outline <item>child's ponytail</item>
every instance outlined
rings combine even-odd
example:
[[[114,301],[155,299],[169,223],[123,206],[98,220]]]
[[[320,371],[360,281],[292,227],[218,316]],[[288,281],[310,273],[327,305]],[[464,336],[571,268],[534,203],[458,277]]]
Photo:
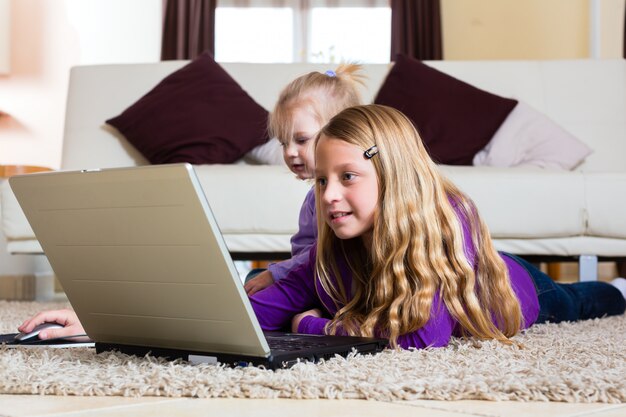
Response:
[[[268,123],[270,136],[276,137],[283,143],[291,139],[293,126],[293,111],[297,108],[307,107],[316,117],[320,125],[324,125],[335,115],[346,108],[361,104],[360,86],[364,86],[365,76],[362,65],[355,63],[342,63],[334,70],[327,70],[323,72],[314,71],[299,77],[288,84],[281,93],[272,113],[270,114]]]

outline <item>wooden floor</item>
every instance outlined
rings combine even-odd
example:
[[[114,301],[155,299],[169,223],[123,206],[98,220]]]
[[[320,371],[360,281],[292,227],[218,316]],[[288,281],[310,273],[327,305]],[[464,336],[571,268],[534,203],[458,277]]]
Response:
[[[626,404],[588,404],[542,403],[468,401],[413,401],[388,403],[375,401],[353,400],[290,400],[284,399],[270,400],[230,399],[185,399],[151,397],[137,398],[109,397],[72,397],[25,395],[0,395],[0,416],[5,417],[66,416],[79,417],[87,416],[102,417],[108,416],[125,417],[172,416],[181,417],[212,416],[252,416],[256,417],[295,416],[301,417],[318,416],[352,416],[365,417],[374,416],[401,417],[408,416],[417,417],[421,416],[436,417],[486,416],[519,417],[523,416],[578,417],[586,416],[601,417],[626,417]]]

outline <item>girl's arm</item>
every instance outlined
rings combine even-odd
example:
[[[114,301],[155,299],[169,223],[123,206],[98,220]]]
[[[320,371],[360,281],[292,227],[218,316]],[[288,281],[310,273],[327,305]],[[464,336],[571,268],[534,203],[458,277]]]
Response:
[[[297,314],[317,307],[326,313],[318,298],[314,286],[315,245],[310,249],[308,261],[291,270],[284,278],[273,285],[251,296],[250,301],[261,326],[263,330],[272,331],[287,329],[291,329],[291,320]]]
[[[421,328],[415,331],[400,336],[397,340],[398,346],[405,349],[412,348],[441,347],[447,345],[453,334],[456,322],[449,313],[447,309],[440,300],[439,296],[436,294],[433,304],[429,321]],[[316,317],[312,314],[301,318],[298,328],[298,333],[315,334],[324,334],[324,327],[330,320],[326,318]],[[347,334],[338,328],[337,335],[345,335]],[[381,332],[377,332],[376,336],[384,337]]]
[[[324,330],[326,325],[331,319],[321,317],[317,317],[313,314],[303,316],[297,325],[297,333],[309,334],[322,335],[326,334]],[[345,332],[338,331],[336,335],[345,335]]]
[[[291,249],[292,257],[284,261],[270,264],[267,270],[262,272],[247,282],[244,287],[249,296],[250,296],[263,289],[284,278],[291,270],[295,269],[308,262],[309,250],[316,241],[317,230],[316,223],[315,206],[314,189],[312,188],[308,193],[302,206],[300,211],[299,226],[299,230],[291,239]]]
[[[294,257],[304,253],[308,254],[310,247],[316,242],[317,234],[317,223],[315,203],[315,197],[314,188],[311,188],[307,194],[301,208],[299,216],[299,229],[297,233],[292,236],[291,240],[292,256]]]
[[[317,227],[315,207],[315,196],[313,187],[306,196],[301,208],[299,218],[299,228],[297,233],[292,236],[291,241],[291,251],[292,257],[287,260],[269,265],[268,269],[272,275],[274,282],[278,281],[285,277],[290,271],[308,262],[310,248],[316,241],[317,231]]]
[[[304,250],[299,253],[291,258],[277,263],[273,263],[268,266],[268,270],[271,274],[274,282],[278,282],[284,278],[293,270],[305,265],[309,263],[309,254],[307,250]],[[314,242],[313,242],[308,246],[308,250],[309,249]]]
[[[406,349],[411,348],[442,347],[448,344],[453,334],[456,322],[448,312],[444,305],[439,308],[433,308],[433,312],[439,310],[438,314],[431,313],[430,319],[424,327],[413,332],[402,335],[398,338],[397,343],[399,347]]]

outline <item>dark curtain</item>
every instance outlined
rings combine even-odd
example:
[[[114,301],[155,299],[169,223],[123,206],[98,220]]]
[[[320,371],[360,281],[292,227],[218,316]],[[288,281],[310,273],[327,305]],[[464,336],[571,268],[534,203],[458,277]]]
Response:
[[[395,60],[395,56],[400,53],[422,60],[443,60],[441,25],[440,0],[391,0],[391,55],[391,61]]]
[[[624,25],[624,31],[623,48],[623,56],[626,60],[626,12],[625,10]],[[623,269],[626,271],[626,268]]]
[[[161,55],[161,60],[188,59],[193,59],[207,50],[214,56],[215,44],[215,11],[217,4],[217,0],[163,0],[163,29]]]

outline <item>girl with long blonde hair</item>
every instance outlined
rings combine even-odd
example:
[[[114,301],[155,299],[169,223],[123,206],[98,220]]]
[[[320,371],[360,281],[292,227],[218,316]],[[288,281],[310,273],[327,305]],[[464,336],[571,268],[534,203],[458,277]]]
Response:
[[[318,222],[318,241],[309,254],[309,264],[291,271],[282,281],[250,298],[264,330],[278,330],[291,322],[293,331],[303,333],[387,337],[393,347],[445,346],[453,335],[499,340],[508,344],[512,335],[536,322],[574,320],[623,313],[626,301],[616,286],[605,283],[557,284],[535,267],[521,259],[495,250],[488,231],[472,201],[443,175],[430,158],[415,128],[401,112],[385,106],[369,105],[349,108],[336,115],[320,132],[316,140],[315,186]]]

